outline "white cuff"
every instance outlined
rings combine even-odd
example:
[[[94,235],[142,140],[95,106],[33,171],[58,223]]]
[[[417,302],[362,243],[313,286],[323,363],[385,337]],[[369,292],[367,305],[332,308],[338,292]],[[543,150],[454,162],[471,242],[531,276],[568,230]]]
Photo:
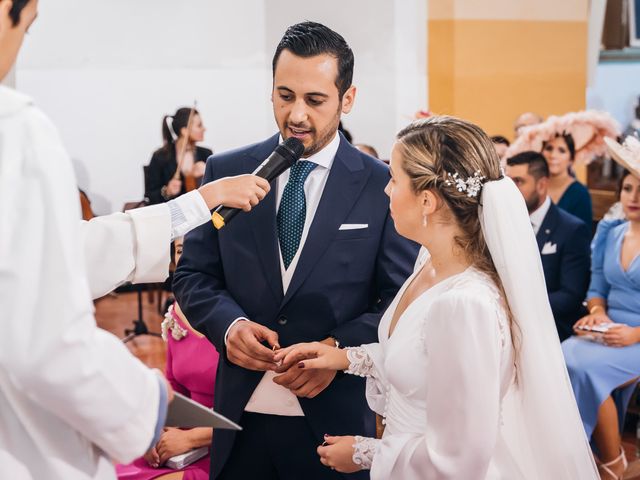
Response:
[[[375,365],[372,358],[368,354],[365,348],[361,347],[349,347],[345,349],[350,363],[348,368],[344,372],[348,374],[356,375],[362,377],[375,377]]]
[[[239,317],[233,321],[229,326],[226,331],[224,336],[224,340],[225,348],[227,345],[227,341],[229,333],[231,329],[237,322],[242,321],[248,321],[250,320],[244,317]]]
[[[172,240],[184,235],[193,229],[207,222],[212,217],[204,199],[198,190],[193,190],[168,202],[167,201],[171,214],[171,218]]]
[[[370,470],[375,455],[380,442],[380,440],[373,438],[359,436],[355,436],[355,442],[353,446],[353,450],[352,461],[362,469],[365,470]]]

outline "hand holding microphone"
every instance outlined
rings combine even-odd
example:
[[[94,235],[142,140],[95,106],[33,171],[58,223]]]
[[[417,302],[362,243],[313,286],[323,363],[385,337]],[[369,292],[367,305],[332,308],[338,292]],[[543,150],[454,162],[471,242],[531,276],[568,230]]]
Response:
[[[224,178],[202,185],[198,190],[210,210],[222,205],[229,207],[248,211],[266,196],[270,189],[270,185],[268,181],[255,175],[247,174],[237,176]]]
[[[304,145],[299,139],[290,137],[275,148],[274,152],[252,173],[256,176],[265,179],[267,183],[272,181],[289,168],[301,157],[304,152]],[[221,229],[239,212],[239,208],[223,203],[214,212],[212,216],[212,220],[216,229]],[[255,204],[251,203],[240,208],[247,211],[258,202],[256,200]],[[257,199],[261,200],[265,196]]]

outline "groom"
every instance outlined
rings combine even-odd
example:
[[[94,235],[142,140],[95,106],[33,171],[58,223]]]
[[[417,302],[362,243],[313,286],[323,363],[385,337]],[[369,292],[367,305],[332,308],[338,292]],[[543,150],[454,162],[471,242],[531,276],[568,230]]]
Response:
[[[337,130],[341,114],[351,111],[357,89],[352,85],[353,53],[341,35],[320,24],[307,21],[288,28],[273,57],[272,103],[279,133],[260,143],[209,158],[204,183],[224,176],[251,172],[267,158],[282,139],[298,137],[305,146],[304,158],[272,184],[272,193],[249,214],[241,214],[219,232],[207,224],[186,237],[183,256],[174,278],[174,294],[189,321],[217,347],[225,361],[220,362],[215,391],[215,409],[243,426],[242,432],[216,431],[212,452],[212,479],[289,479],[342,478],[339,474],[321,465],[315,452],[325,433],[374,436],[375,420],[365,401],[364,379],[325,371],[304,371],[295,367],[276,374],[272,347],[316,340],[337,346],[357,345],[377,341],[377,327],[381,316],[412,269],[418,246],[398,236],[389,215],[389,202],[383,190],[389,178],[387,166],[353,148]],[[365,471],[352,478],[368,478]]]

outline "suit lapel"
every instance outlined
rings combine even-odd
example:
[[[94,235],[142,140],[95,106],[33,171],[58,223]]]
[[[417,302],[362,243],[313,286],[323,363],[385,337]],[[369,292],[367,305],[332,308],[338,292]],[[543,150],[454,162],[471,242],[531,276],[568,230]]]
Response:
[[[370,175],[370,169],[366,169],[359,155],[348,143],[345,139],[341,138],[340,146],[337,152],[328,177],[317,209],[292,279],[282,303],[281,308],[294,295],[307,278],[339,230],[339,228],[357,200]]]
[[[539,251],[543,251],[542,250],[545,244],[549,239],[554,231],[557,224],[558,217],[557,208],[552,202],[536,236],[537,244],[538,242]]]
[[[280,266],[276,219],[276,189],[273,181],[271,190],[264,200],[259,203],[248,215],[257,253],[266,278],[277,300],[283,299],[282,280]],[[244,159],[244,171],[253,172],[273,151],[277,145],[278,136],[276,135],[259,146]]]

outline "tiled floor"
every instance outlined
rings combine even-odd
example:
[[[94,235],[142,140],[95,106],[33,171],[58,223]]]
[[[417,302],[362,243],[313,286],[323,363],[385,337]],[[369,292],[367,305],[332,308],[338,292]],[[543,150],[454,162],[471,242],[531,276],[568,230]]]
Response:
[[[133,321],[138,315],[137,293],[130,292],[107,296],[96,302],[96,317],[98,325],[121,338],[125,336],[124,329],[132,327]],[[166,356],[166,349],[165,344],[160,338],[148,336],[140,336],[127,343],[128,348],[142,361],[149,366],[160,369],[164,371]],[[627,431],[624,435],[623,442],[627,457],[630,463],[629,468],[625,476],[625,480],[640,480],[640,460],[636,456],[636,443],[635,432]],[[150,331],[160,332],[160,324],[163,317],[158,312],[157,297],[151,298],[148,292],[144,292],[142,296],[143,304],[143,317]]]

